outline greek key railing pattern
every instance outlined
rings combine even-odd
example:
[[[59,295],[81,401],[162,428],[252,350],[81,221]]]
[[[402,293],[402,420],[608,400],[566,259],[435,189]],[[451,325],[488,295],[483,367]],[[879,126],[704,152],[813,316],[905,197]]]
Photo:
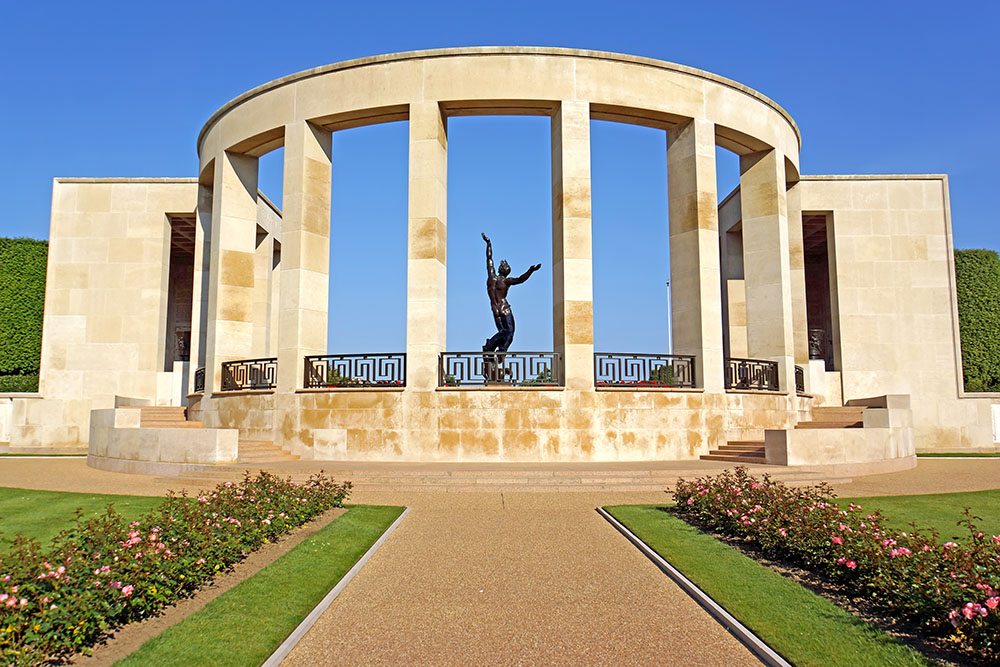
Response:
[[[726,358],[726,389],[772,391],[779,391],[778,368],[777,362],[755,359]]]
[[[241,360],[221,363],[222,376],[221,391],[256,390],[275,389],[276,381],[277,358],[262,358],[260,359]]]
[[[319,355],[305,356],[304,381],[306,388],[357,387],[400,387],[405,385],[406,369],[406,353],[368,354]]]
[[[564,382],[562,354],[553,352],[444,352],[439,356],[439,386],[505,385],[510,386],[563,386]]]
[[[194,393],[203,393],[205,389],[205,379],[206,369],[203,367],[196,369],[194,375]]]
[[[805,386],[804,369],[799,366],[795,366],[795,385],[797,394],[805,394]]]
[[[595,384],[599,387],[632,387],[637,388],[674,387],[693,388],[695,384],[694,355],[670,355],[615,353],[594,353],[595,371]]]

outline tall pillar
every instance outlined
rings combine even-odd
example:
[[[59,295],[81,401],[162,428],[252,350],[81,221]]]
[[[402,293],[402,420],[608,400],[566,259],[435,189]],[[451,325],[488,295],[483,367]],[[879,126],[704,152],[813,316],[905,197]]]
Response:
[[[221,390],[221,362],[252,357],[254,281],[254,259],[257,222],[258,161],[255,157],[223,151],[215,159],[212,210],[211,263],[206,351],[206,394]]]
[[[211,186],[199,183],[198,190],[198,201],[196,215],[191,323],[190,366],[188,393],[194,393],[194,371],[199,368],[206,367],[208,314],[210,285],[211,245],[211,225],[213,190]]]
[[[790,254],[790,274],[791,278],[794,348],[794,356],[797,364],[807,366],[809,362],[807,306],[805,279],[805,261],[800,187],[796,184],[787,190],[787,196]]]
[[[748,351],[750,357],[767,359],[779,362],[779,379],[781,392],[794,394],[794,349],[792,295],[790,264],[790,244],[783,157],[776,149],[740,156],[741,178],[740,183],[744,252]]]
[[[714,124],[703,120],[691,120],[667,132],[667,160],[669,203],[671,299],[673,345],[675,353],[695,355],[696,382],[708,392],[722,392],[724,388],[722,314]]]
[[[280,284],[280,241],[272,240],[272,255],[269,274],[268,331],[268,348],[266,356],[277,357],[278,353],[279,324]]]
[[[257,243],[255,251],[254,268],[255,273],[254,304],[253,357],[269,357],[270,327],[271,266],[273,250],[273,235],[269,232],[265,232],[258,226],[257,233]]]
[[[409,114],[409,177],[407,267],[407,321],[406,338],[407,360],[407,388],[432,391],[437,385],[439,356],[446,348],[446,317],[447,165],[447,122],[438,103],[433,101],[411,103]]]
[[[327,343],[331,192],[332,184],[332,134],[305,121],[299,121],[285,126],[282,232],[278,316],[278,393],[291,393],[303,386],[304,356],[326,354]]]
[[[592,237],[590,150],[590,111],[588,102],[562,101],[551,122],[553,214],[552,219],[554,351],[563,354],[566,388],[582,390],[594,387]]]

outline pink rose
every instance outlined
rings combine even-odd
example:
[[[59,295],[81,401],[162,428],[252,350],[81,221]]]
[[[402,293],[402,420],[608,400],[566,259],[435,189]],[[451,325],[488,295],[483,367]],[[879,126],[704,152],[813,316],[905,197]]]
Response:
[[[842,538],[838,536],[834,536],[831,540],[833,543],[839,545],[843,543],[843,542]]]

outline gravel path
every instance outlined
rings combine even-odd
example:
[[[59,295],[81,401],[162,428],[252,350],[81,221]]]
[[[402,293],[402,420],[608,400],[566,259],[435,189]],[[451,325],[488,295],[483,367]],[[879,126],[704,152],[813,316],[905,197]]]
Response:
[[[742,665],[759,664],[751,654],[670,581],[593,510],[603,499],[585,494],[422,494],[400,496],[369,494],[363,502],[408,503],[412,508],[408,517],[287,658],[284,665],[351,664],[657,664]]]

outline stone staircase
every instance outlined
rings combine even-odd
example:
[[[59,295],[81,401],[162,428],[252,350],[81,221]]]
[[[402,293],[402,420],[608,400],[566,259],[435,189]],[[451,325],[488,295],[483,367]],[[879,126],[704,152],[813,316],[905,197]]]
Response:
[[[140,428],[205,428],[203,423],[186,420],[186,407],[146,406],[134,408],[140,410]]]
[[[808,421],[801,421],[795,425],[795,429],[814,429],[863,428],[863,413],[866,406],[845,406],[843,407],[813,407],[812,412],[812,419]]]
[[[813,407],[811,420],[798,422],[794,429],[829,429],[862,428],[865,406],[845,406],[841,407]],[[765,442],[753,440],[732,440],[700,457],[701,460],[751,464],[766,464],[765,455]]]
[[[700,456],[700,460],[730,462],[746,464],[765,464],[765,441],[734,440],[720,446],[719,449],[711,450],[709,454]]]
[[[238,455],[237,462],[242,464],[257,465],[289,462],[299,460],[300,456],[292,454],[287,450],[268,441],[240,440],[238,444]]]

